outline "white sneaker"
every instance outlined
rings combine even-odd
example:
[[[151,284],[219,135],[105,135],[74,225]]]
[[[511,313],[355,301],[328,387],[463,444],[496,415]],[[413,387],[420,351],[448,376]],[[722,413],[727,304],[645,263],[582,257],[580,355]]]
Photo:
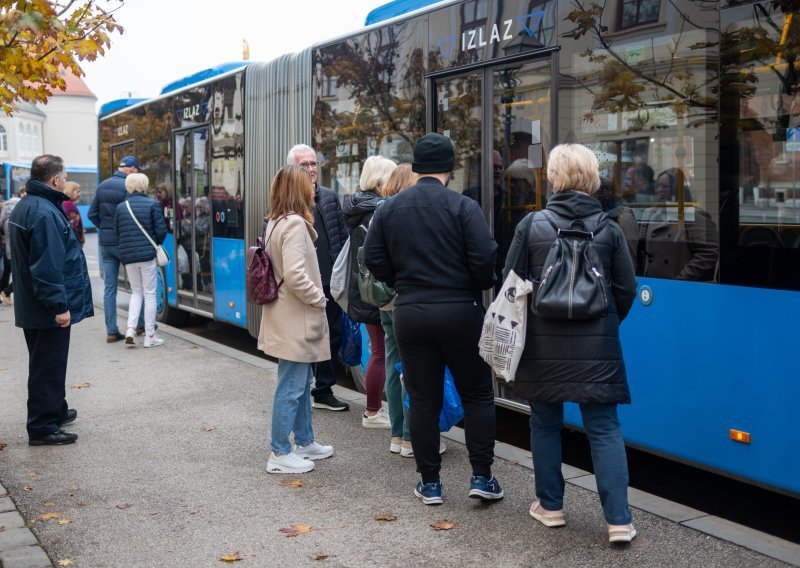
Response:
[[[334,449],[332,446],[326,445],[321,445],[315,441],[305,446],[295,446],[294,454],[306,460],[320,460],[332,456]]]
[[[125,346],[135,346],[135,341],[136,333],[135,328],[128,327],[125,336]]]
[[[379,411],[378,413],[372,416],[365,415],[366,413],[362,414],[362,425],[364,428],[385,429],[390,429],[391,427],[390,422],[387,416]]]
[[[401,457],[405,457],[409,458],[415,456],[410,442],[403,441],[401,446],[400,453]],[[444,453],[447,448],[444,442],[440,438],[440,444],[439,451],[440,455]]]
[[[278,456],[271,452],[267,465],[267,472],[275,474],[294,474],[310,472],[314,469],[315,465],[313,461],[301,457],[295,453],[291,453]]]
[[[164,340],[157,335],[153,334],[155,335],[149,336],[145,336],[143,346],[146,348],[160,346],[164,344]],[[127,337],[126,342],[127,344]]]
[[[390,452],[396,454],[401,453],[402,449],[402,442],[403,442],[401,437],[392,437],[390,443]]]

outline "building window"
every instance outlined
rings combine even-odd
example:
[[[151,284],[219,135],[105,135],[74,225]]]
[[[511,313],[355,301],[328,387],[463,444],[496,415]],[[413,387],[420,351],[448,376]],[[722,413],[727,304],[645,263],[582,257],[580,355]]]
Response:
[[[659,17],[660,5],[660,0],[620,0],[620,28],[622,29],[648,23],[657,22]]]
[[[8,146],[7,135],[6,129],[2,126],[0,126],[0,152],[5,154],[8,150]]]
[[[337,76],[332,75],[330,76],[322,76],[322,97],[325,98],[336,97],[337,80]]]
[[[487,4],[486,0],[474,0],[464,3],[461,8],[462,14],[463,27],[468,28],[479,27],[486,23],[487,19]]]

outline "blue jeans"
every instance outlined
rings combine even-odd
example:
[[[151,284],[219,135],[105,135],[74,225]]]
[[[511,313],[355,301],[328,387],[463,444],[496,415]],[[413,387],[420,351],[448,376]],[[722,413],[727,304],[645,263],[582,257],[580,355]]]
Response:
[[[100,254],[103,270],[104,292],[103,303],[105,318],[105,322],[108,335],[113,335],[119,332],[118,328],[117,319],[116,301],[117,293],[117,282],[119,274],[120,262],[117,245],[100,245]]]
[[[315,440],[312,426],[311,385],[313,379],[312,364],[295,362],[279,359],[278,366],[277,384],[272,407],[272,432],[271,449],[277,455],[290,453],[293,449],[289,437],[290,433],[294,432],[294,443],[303,446],[307,445]]]
[[[603,404],[585,403],[580,405],[584,428],[589,441],[599,496],[606,522],[613,525],[625,525],[632,521],[627,499],[628,473],[626,454],[615,404]],[[557,511],[563,509],[564,481],[561,469],[562,456],[561,433],[563,426],[563,403],[532,403],[530,424],[536,494],[545,510]]]

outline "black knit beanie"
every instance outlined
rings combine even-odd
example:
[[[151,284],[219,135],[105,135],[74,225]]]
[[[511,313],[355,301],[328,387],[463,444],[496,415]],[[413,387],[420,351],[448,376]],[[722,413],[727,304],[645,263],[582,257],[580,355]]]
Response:
[[[455,159],[453,145],[449,138],[440,134],[434,133],[428,133],[417,141],[413,153],[412,171],[420,174],[433,173],[448,173],[453,171]]]

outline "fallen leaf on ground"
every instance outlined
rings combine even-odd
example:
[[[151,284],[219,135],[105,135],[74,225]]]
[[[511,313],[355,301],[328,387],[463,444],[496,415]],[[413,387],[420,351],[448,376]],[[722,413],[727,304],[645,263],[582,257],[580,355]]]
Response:
[[[375,516],[375,520],[378,521],[394,521],[398,520],[396,515],[388,514],[380,514]]]
[[[91,387],[91,383],[87,382],[83,383],[75,384],[69,384],[70,388],[77,389],[83,389]]]
[[[46,502],[45,501],[42,505],[43,507],[48,508],[55,507],[55,503],[50,501]]]
[[[56,512],[51,512],[53,513],[48,513],[42,514],[39,518],[40,520],[45,521],[58,518],[60,514]]]
[[[34,489],[30,486],[24,486],[22,489],[22,491],[27,492],[29,492],[33,490]]]
[[[199,513],[201,511],[197,510],[195,510],[190,512],[190,515],[194,515]]]
[[[73,565],[73,561],[69,559],[62,559],[64,560],[60,560],[57,562],[58,566],[69,566]]]
[[[287,528],[282,528],[278,531],[283,533],[288,537],[295,537],[301,534],[308,534],[314,528],[310,525],[300,524],[294,524]]]
[[[316,561],[324,560],[330,557],[329,556],[329,555],[321,553],[319,553],[315,555],[313,559]]]
[[[5,443],[0,442],[0,451],[3,451],[7,446],[7,444]]]
[[[202,427],[202,431],[207,432],[211,432],[215,430],[216,430],[216,426],[212,425],[205,425]]]
[[[40,475],[36,472],[33,471],[29,473],[30,477],[36,477]]]
[[[255,557],[256,555],[254,552],[250,551],[243,553],[243,556],[248,557]]]
[[[127,503],[121,503],[116,505],[116,508],[121,510],[129,508],[131,505]]]
[[[66,519],[61,519],[57,521],[59,525],[65,525],[73,523],[73,520],[64,518]]]
[[[3,532],[5,530],[5,526],[0,526],[0,532]]]
[[[235,553],[227,555],[224,555],[219,558],[220,561],[227,562],[233,562],[242,560],[242,558],[239,551],[236,551]]]
[[[455,527],[455,523],[448,520],[441,520],[429,526],[435,530],[440,531],[445,530],[449,530]]]
[[[299,479],[285,480],[285,479],[280,481],[280,483],[282,486],[299,488],[304,486],[304,482],[300,479]]]
[[[146,514],[149,516],[153,516],[159,514],[156,512],[150,512]]]

